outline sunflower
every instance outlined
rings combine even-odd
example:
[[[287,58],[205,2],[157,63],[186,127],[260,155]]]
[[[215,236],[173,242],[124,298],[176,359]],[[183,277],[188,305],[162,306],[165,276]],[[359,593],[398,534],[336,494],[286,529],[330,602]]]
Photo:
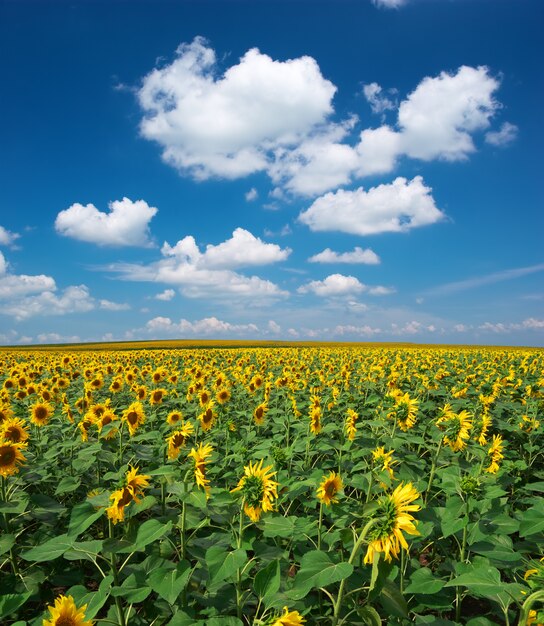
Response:
[[[149,486],[149,482],[150,476],[148,475],[138,474],[138,467],[133,467],[129,465],[129,471],[128,471],[125,479],[126,483],[126,486],[131,492],[135,501],[138,502],[139,496],[143,495],[142,489]]]
[[[464,410],[457,414],[450,410],[437,420],[436,424],[440,429],[446,431],[443,439],[444,443],[448,444],[453,451],[459,451],[464,449],[470,436],[470,431],[472,428],[472,421],[471,416],[468,411]]]
[[[204,445],[201,443],[198,449],[192,448],[188,456],[193,458],[194,462],[194,475],[197,486],[202,487],[205,491],[207,497],[209,497],[210,490],[209,481],[206,477],[206,466],[213,452],[213,447],[209,444]]]
[[[210,392],[205,389],[204,389],[200,391],[199,398],[199,402],[200,406],[204,408],[208,406],[211,401],[211,396]]]
[[[394,411],[393,413],[397,420],[399,426],[404,432],[410,429],[415,425],[419,403],[417,399],[411,399],[408,393],[397,395]]]
[[[53,413],[53,407],[49,403],[44,401],[45,402],[37,402],[31,406],[31,420],[36,426],[40,427],[46,425]]]
[[[224,387],[219,389],[216,393],[216,399],[219,404],[224,404],[230,399],[231,395],[230,390],[226,387]]]
[[[67,596],[61,595],[55,599],[54,606],[49,606],[50,618],[43,620],[42,626],[93,626],[93,620],[85,620],[85,614],[86,604],[79,608],[76,606],[72,596]]]
[[[106,425],[110,424],[118,419],[113,410],[108,408],[101,416],[96,422],[96,425],[100,434]],[[111,428],[105,436],[106,439],[111,439],[115,436],[117,432],[117,428]]]
[[[488,450],[488,454],[491,458],[490,465],[484,470],[488,473],[497,473],[499,469],[499,462],[503,457],[502,450],[503,452],[503,438],[499,435],[494,435],[492,442]]]
[[[161,404],[163,400],[167,395],[166,389],[162,388],[156,388],[151,391],[149,395],[149,403],[152,405],[156,405]]]
[[[137,503],[143,494],[142,489],[149,486],[149,475],[138,475],[138,467],[129,466],[129,470],[126,475],[125,480],[125,485],[121,488],[113,492],[110,496],[111,505],[106,510],[108,516],[114,524],[124,520],[125,507],[133,501]]]
[[[181,411],[176,410],[172,410],[168,415],[166,420],[168,424],[168,425],[173,426],[178,424],[183,418]]]
[[[187,439],[192,433],[194,429],[191,423],[187,422],[180,430],[177,430],[167,438],[168,447],[167,456],[168,454],[168,459],[173,460],[179,456],[181,447],[185,444]]]
[[[115,393],[116,393],[120,392],[124,384],[124,382],[122,378],[118,377],[113,379],[109,387],[110,392]]]
[[[0,403],[0,424],[4,423],[7,420],[14,417],[14,415],[13,411],[9,405],[9,404]]]
[[[395,478],[394,477],[394,472],[392,466],[398,462],[394,460],[393,461],[392,456],[394,452],[393,450],[386,452],[383,446],[379,447],[372,451],[373,461],[376,464],[381,464],[381,471],[387,471],[391,479]]]
[[[258,522],[263,512],[274,510],[274,501],[278,496],[277,491],[278,483],[272,480],[276,472],[271,472],[272,466],[262,467],[263,459],[258,463],[250,464],[244,467],[245,474],[240,480],[236,488],[232,489],[231,492],[241,491],[243,496],[244,513],[254,522]]]
[[[25,427],[25,423],[22,419],[13,417],[4,421],[0,426],[0,440],[3,436],[4,440],[14,443],[23,443],[29,438],[29,434]]]
[[[19,464],[26,462],[26,457],[21,453],[21,449],[25,448],[27,444],[21,443],[13,443],[13,442],[0,439],[0,475],[4,477],[15,474],[19,471],[18,463]]]
[[[358,414],[352,409],[348,407],[345,422],[345,430],[347,437],[349,441],[353,441],[355,438],[357,429],[356,428],[355,423],[358,418]]]
[[[282,615],[277,617],[271,624],[270,626],[300,626],[306,622],[305,618],[301,616],[298,611],[289,611],[287,607],[284,607]]]
[[[338,502],[338,498],[335,497],[338,492],[343,489],[343,484],[340,475],[332,471],[329,475],[324,477],[317,490],[317,498],[328,507],[333,503]]]
[[[201,426],[204,431],[207,431],[211,429],[215,421],[215,415],[213,409],[213,402],[210,402],[205,410],[198,416]]]
[[[265,403],[262,403],[256,407],[253,414],[254,421],[256,425],[261,426],[263,425],[265,420],[265,416],[269,409],[268,408]]]
[[[132,403],[123,413],[123,420],[127,423],[129,430],[130,435],[133,436],[139,427],[143,424],[145,420],[145,416],[142,404],[138,401]]]
[[[419,494],[411,483],[401,483],[393,492],[381,498],[378,503],[378,508],[376,512],[377,522],[369,532],[370,540],[364,560],[365,565],[373,562],[375,553],[384,553],[386,561],[391,561],[393,556],[397,559],[401,547],[408,551],[408,545],[402,531],[412,535],[419,535],[414,523],[414,519],[410,512],[420,510],[420,505],[410,503],[419,498]]]

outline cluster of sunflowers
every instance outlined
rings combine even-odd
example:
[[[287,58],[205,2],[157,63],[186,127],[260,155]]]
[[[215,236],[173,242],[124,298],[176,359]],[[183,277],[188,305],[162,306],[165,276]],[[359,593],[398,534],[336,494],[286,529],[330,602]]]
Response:
[[[201,550],[214,526],[223,523],[233,535],[234,561],[247,553],[244,541],[259,539],[263,553],[237,567],[233,580],[238,619],[268,626],[297,626],[306,622],[349,623],[346,616],[364,606],[371,624],[370,599],[391,571],[402,580],[431,560],[437,572],[448,556],[437,548],[443,530],[435,518],[448,508],[447,498],[458,498],[467,525],[478,522],[475,500],[487,489],[544,475],[541,418],[544,407],[544,353],[530,350],[393,347],[332,347],[248,349],[81,351],[77,352],[6,350],[0,376],[0,472],[4,504],[19,493],[50,489],[49,496],[60,495],[66,509],[83,499],[97,512],[87,531],[89,542],[106,533],[102,519],[108,523],[111,540],[134,531],[134,524],[151,518],[176,520],[182,536],[178,562],[188,557],[195,572],[208,568]],[[346,575],[333,581],[334,590],[305,571],[305,552],[325,553],[333,564],[351,551],[348,561],[339,560],[347,573],[357,566],[366,583],[362,594]],[[42,626],[91,626],[98,617],[73,596],[61,594],[54,601]],[[286,564],[286,574],[277,582],[280,605],[260,596],[252,603],[247,577],[258,574],[257,563],[272,558]],[[71,481],[55,488],[35,481],[51,457]],[[181,606],[197,617],[211,601],[188,583]],[[21,551],[11,545],[1,571],[13,569],[13,594],[17,594]],[[50,528],[40,530],[34,541],[30,524],[17,530],[27,549],[52,534]],[[460,525],[454,532],[464,566],[468,564],[467,534]],[[314,526],[306,528],[298,545],[290,537],[296,530],[295,517],[307,517]],[[5,527],[10,537],[27,518],[5,515]],[[120,626],[134,613],[122,606],[120,590],[115,601]],[[274,517],[286,519],[275,544],[270,543]],[[320,591],[302,603],[309,592],[300,580],[311,579]],[[536,563],[541,555],[529,541],[524,558]],[[53,585],[32,596],[52,599]],[[415,543],[418,556],[409,564],[410,541]],[[45,457],[56,445],[64,455]],[[306,593],[288,593],[298,583]],[[456,604],[461,607],[461,593],[456,586]],[[395,572],[390,566],[402,559]]]

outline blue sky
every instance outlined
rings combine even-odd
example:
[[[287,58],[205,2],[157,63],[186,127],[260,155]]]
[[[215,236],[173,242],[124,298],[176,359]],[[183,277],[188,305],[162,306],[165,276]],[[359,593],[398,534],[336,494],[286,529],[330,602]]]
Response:
[[[541,113],[544,3],[539,0],[363,0],[85,2],[3,0],[0,4],[0,66],[3,83],[0,111],[2,117],[0,219],[0,344],[166,338],[236,338],[544,345],[544,271]]]

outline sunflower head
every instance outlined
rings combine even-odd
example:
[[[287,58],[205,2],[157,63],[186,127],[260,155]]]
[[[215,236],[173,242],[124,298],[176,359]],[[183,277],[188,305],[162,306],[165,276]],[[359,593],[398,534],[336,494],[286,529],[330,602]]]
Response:
[[[306,621],[304,617],[297,611],[289,611],[288,607],[284,607],[282,615],[281,615],[271,619],[274,620],[270,622],[270,626],[302,626]]]
[[[21,443],[14,443],[0,438],[0,475],[4,477],[15,474],[20,470],[18,466],[27,460],[20,450],[25,448],[27,444]]]
[[[53,408],[48,402],[42,401],[34,404],[31,408],[31,420],[35,425],[40,427],[46,425],[53,413]]]
[[[86,604],[79,608],[76,605],[72,597],[61,595],[54,600],[54,605],[48,607],[50,615],[48,619],[43,619],[43,626],[93,626],[93,620],[85,620],[85,614]]]
[[[278,496],[277,491],[278,483],[271,479],[276,475],[272,471],[272,466],[263,467],[263,459],[258,463],[250,464],[244,467],[245,474],[240,480],[236,488],[232,489],[231,492],[241,492],[244,504],[244,511],[249,518],[254,522],[260,521],[261,513],[274,510],[274,502]]]
[[[330,471],[329,475],[324,477],[317,490],[317,496],[318,500],[328,506],[339,501],[336,495],[343,489],[343,484],[340,475]]]
[[[21,419],[17,418],[10,418],[1,423],[0,424],[0,440],[2,437],[7,441],[13,443],[24,443],[29,437],[25,422]]]

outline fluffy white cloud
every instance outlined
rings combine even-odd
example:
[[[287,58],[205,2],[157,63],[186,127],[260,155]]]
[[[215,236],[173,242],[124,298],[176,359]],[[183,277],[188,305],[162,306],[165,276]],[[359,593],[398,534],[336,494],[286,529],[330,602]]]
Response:
[[[285,61],[277,61],[255,48],[250,50],[221,76],[217,75],[216,54],[203,38],[197,37],[189,44],[183,44],[178,47],[175,60],[170,64],[154,70],[144,78],[137,97],[145,114],[140,131],[144,137],[158,142],[163,147],[163,159],[173,166],[198,178],[216,176],[235,178],[266,169],[269,151],[279,146],[292,144],[332,112],[331,100],[337,88],[323,77],[315,60],[307,56]]]
[[[236,229],[231,239],[217,245],[208,245],[205,252],[201,252],[194,238],[189,235],[172,246],[165,242],[161,250],[163,258],[156,262],[148,265],[128,264],[113,264],[104,269],[120,274],[121,278],[128,280],[157,282],[180,287],[184,296],[195,298],[204,297],[218,299],[233,295],[250,299],[256,304],[289,295],[273,283],[255,276],[248,277],[231,270],[243,266],[262,265],[285,259],[290,253],[289,249],[283,250],[275,244],[267,244],[243,229]]]
[[[214,336],[255,334],[259,332],[259,328],[254,324],[233,324],[220,320],[214,316],[191,322],[182,318],[177,324],[167,317],[156,317],[146,323],[146,331],[154,336],[158,338],[164,335],[182,337],[187,335],[196,336]]]
[[[9,231],[0,225],[0,245],[8,246],[12,246],[14,243],[20,236],[18,233],[14,233]]]
[[[52,291],[44,291],[35,295],[29,295],[11,300],[4,303],[0,304],[0,313],[15,317],[18,321],[37,316],[63,315],[71,313],[76,313],[87,312],[94,309],[96,305],[94,300],[90,295],[88,288],[84,285],[66,287],[59,295]]]
[[[122,311],[130,309],[130,305],[126,303],[118,303],[110,301],[102,298],[99,302],[99,308],[104,310],[113,311]]]
[[[109,213],[100,212],[93,204],[83,205],[76,203],[59,213],[55,221],[55,228],[59,234],[79,240],[102,245],[148,247],[152,245],[150,239],[149,222],[157,212],[157,208],[149,206],[144,200],[133,201],[125,197],[119,201],[109,202]]]
[[[0,301],[16,300],[22,297],[47,291],[55,291],[57,287],[53,278],[45,275],[18,275],[6,273],[6,269],[4,266],[4,273],[0,277]]]
[[[519,323],[505,323],[501,322],[497,323],[486,322],[478,327],[479,330],[500,334],[523,330],[534,330],[539,331],[544,330],[544,319],[540,320],[535,318],[528,318]]]
[[[312,281],[305,285],[299,287],[298,292],[304,294],[309,292],[322,297],[341,296],[364,292],[366,288],[356,277],[339,274],[331,274],[322,281]]]
[[[6,274],[7,270],[7,263],[3,254],[0,251],[0,277],[1,277]]]
[[[391,294],[397,292],[394,288],[382,286],[377,286],[373,287],[371,287],[368,291],[369,295],[378,296],[390,295]]]
[[[407,3],[407,0],[372,0],[372,3],[376,6],[382,8],[389,8],[394,9],[399,8]]]
[[[517,138],[518,130],[517,126],[508,122],[504,122],[498,131],[488,131],[485,136],[485,141],[490,144],[496,146],[501,146],[510,144]]]
[[[352,191],[340,190],[334,193],[330,192],[314,201],[310,207],[299,215],[299,221],[309,226],[312,231],[337,231],[361,235],[367,235],[388,232],[404,232],[416,227],[432,224],[444,218],[444,214],[437,208],[431,195],[431,188],[425,186],[421,177],[417,176],[409,182],[400,176],[390,184],[383,184],[365,191],[362,187]]]
[[[279,334],[281,331],[281,326],[271,319],[268,323],[268,330],[274,334]]]
[[[76,335],[70,336],[64,336],[57,333],[52,332],[50,333],[40,333],[36,338],[38,343],[43,344],[49,344],[80,343],[81,341],[80,337]]]
[[[374,336],[382,333],[382,329],[368,325],[359,326],[353,325],[337,325],[333,331],[334,335],[344,336],[345,335],[358,335],[368,337]]]
[[[155,299],[163,301],[169,301],[173,299],[175,295],[175,291],[172,289],[167,289],[162,292],[156,295]]]
[[[309,258],[308,261],[314,263],[334,263],[357,264],[368,264],[372,265],[381,263],[378,255],[369,248],[367,249],[363,249],[357,246],[352,252],[338,253],[328,248],[317,254]]]

